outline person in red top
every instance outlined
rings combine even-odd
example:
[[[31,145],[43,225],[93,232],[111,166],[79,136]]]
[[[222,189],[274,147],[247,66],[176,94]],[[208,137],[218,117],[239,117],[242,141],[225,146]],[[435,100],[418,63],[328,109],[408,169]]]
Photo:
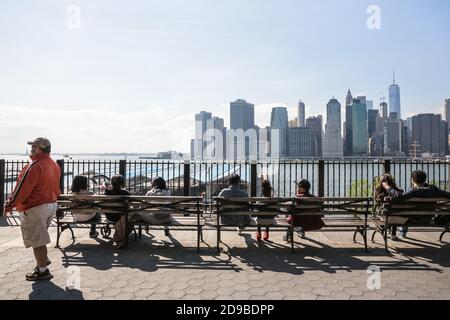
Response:
[[[50,262],[47,256],[47,249],[46,245],[51,243],[48,229],[57,209],[57,199],[60,194],[60,178],[61,172],[59,166],[54,160],[50,158],[51,145],[49,140],[45,138],[38,138],[27,143],[32,146],[30,156],[32,162],[25,166],[19,175],[16,186],[11,196],[5,203],[5,214],[9,214],[15,207],[20,214],[22,236],[24,244],[26,248],[32,247],[37,264],[36,268],[30,273],[26,275],[26,279],[31,281],[51,279],[53,277],[50,273],[47,267]]]

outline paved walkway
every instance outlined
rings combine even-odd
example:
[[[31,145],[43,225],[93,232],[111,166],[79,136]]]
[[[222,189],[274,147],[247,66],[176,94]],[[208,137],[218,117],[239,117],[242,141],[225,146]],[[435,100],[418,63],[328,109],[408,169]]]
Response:
[[[411,239],[395,243],[395,248],[391,255],[385,254],[379,235],[376,244],[369,243],[371,250],[366,255],[362,245],[352,243],[352,233],[330,233],[318,232],[307,234],[310,238],[306,240],[297,239],[299,243],[295,254],[291,254],[288,246],[281,239],[281,233],[271,234],[273,241],[259,244],[248,234],[240,238],[235,232],[224,233],[223,240],[228,245],[220,255],[215,253],[215,231],[205,231],[205,241],[200,254],[196,254],[194,232],[172,232],[173,238],[164,237],[163,232],[156,231],[153,238],[148,236],[137,242],[131,241],[129,251],[116,250],[109,247],[103,239],[94,240],[88,238],[88,230],[74,230],[77,238],[73,245],[67,230],[62,237],[62,251],[53,247],[56,237],[56,228],[50,228],[53,244],[49,249],[50,267],[54,277],[51,281],[33,283],[25,281],[24,276],[35,264],[31,251],[23,248],[19,226],[0,226],[0,299],[265,299],[450,299],[450,245],[437,243],[438,233],[410,233]],[[445,240],[450,241],[448,233]],[[381,273],[373,272],[381,269]]]

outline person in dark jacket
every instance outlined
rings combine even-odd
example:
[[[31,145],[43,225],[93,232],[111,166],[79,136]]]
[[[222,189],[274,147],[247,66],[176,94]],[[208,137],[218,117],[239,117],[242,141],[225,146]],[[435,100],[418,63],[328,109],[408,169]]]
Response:
[[[383,182],[383,186],[386,190],[389,195],[393,200],[393,202],[399,202],[415,198],[450,198],[450,192],[444,191],[433,185],[429,185],[426,183],[427,177],[426,173],[422,171],[415,171],[411,173],[411,182],[412,186],[411,189],[406,192],[402,193],[395,189],[391,187],[385,182]],[[416,221],[420,223],[427,223],[434,217],[430,216],[411,216],[410,221]],[[446,219],[450,216],[439,217],[438,215],[437,220],[439,220],[442,225],[450,222]],[[406,226],[401,229],[401,235],[405,238],[408,230]]]
[[[299,229],[298,233],[301,238],[305,237],[305,231],[312,230],[317,230],[321,229],[324,225],[322,220],[322,216],[314,215],[291,215],[286,222],[290,223],[292,222],[294,227],[298,227]],[[301,198],[310,198],[315,196],[310,193],[311,185],[308,180],[303,180],[298,183],[298,187],[296,197]],[[286,241],[291,241],[290,236],[288,231],[284,237],[282,238]]]

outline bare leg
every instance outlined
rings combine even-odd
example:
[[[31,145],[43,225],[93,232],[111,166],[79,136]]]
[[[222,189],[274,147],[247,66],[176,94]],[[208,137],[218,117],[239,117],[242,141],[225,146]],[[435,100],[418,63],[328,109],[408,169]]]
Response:
[[[33,252],[36,260],[37,262],[38,267],[43,268],[45,268],[47,265],[46,259],[47,257],[47,248],[45,245],[37,248],[33,248]]]

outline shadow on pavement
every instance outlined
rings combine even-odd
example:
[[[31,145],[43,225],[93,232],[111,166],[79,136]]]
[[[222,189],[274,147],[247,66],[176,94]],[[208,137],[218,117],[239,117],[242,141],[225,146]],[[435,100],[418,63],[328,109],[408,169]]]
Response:
[[[29,300],[84,300],[82,292],[80,290],[67,288],[63,289],[64,288],[59,287],[50,281],[39,281],[32,284],[32,291],[29,296]]]

